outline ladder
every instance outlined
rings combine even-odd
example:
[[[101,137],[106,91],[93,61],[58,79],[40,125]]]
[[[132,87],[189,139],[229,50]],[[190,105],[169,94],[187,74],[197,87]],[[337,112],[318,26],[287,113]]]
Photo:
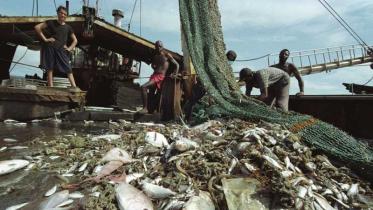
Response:
[[[327,72],[339,68],[347,67],[360,64],[371,62],[373,61],[373,57],[369,56],[367,52],[368,48],[364,47],[360,45],[344,45],[346,46],[332,47],[319,49],[315,49],[303,51],[298,51],[290,52],[290,56],[287,61],[296,65],[301,75],[306,75],[313,74],[326,71]],[[279,57],[278,59],[279,53],[274,53],[267,56],[268,66],[278,63]]]

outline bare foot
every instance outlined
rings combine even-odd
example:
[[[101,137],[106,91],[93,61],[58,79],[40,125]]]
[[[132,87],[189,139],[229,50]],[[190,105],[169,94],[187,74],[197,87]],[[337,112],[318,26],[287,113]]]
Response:
[[[144,108],[140,110],[139,109],[138,113],[143,114],[147,114],[148,112],[149,111],[145,108]]]

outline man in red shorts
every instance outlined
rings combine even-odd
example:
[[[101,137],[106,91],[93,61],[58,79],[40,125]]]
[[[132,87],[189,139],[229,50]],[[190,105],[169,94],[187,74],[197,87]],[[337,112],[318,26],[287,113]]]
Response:
[[[177,62],[172,56],[172,55],[163,51],[164,52],[155,55],[154,57],[151,65],[155,72],[151,75],[150,80],[141,86],[142,92],[143,105],[143,109],[139,112],[142,113],[148,113],[148,90],[152,88],[156,88],[156,91],[160,91],[162,86],[163,81],[168,68],[169,68],[169,62],[173,63],[176,69],[175,71],[177,72],[179,68],[179,64]]]

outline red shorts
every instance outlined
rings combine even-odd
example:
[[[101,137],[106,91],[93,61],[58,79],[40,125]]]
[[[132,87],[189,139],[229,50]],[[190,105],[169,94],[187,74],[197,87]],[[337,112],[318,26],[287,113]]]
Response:
[[[150,76],[150,81],[153,81],[155,83],[156,87],[156,88],[160,90],[161,88],[162,83],[165,77],[165,75],[160,73],[155,73]]]

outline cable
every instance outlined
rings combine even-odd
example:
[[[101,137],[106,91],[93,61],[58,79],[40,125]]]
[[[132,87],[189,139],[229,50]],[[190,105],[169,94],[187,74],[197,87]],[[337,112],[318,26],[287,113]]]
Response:
[[[355,32],[345,20],[341,17],[337,11],[335,11],[333,7],[325,0],[323,0],[332,10],[342,21],[356,36],[357,38],[358,36],[359,40],[367,46],[368,46],[360,36]]]
[[[333,11],[335,11],[329,4],[325,2],[327,0],[323,0],[325,3],[322,2],[322,0],[318,0],[320,3],[339,23],[356,41],[365,48],[365,47],[369,47],[358,35],[354,35],[357,33],[355,32],[354,32],[351,27],[347,26],[349,25],[340,17],[338,13],[334,14]],[[342,21],[338,18],[339,16],[342,20]],[[327,6],[328,4],[330,7],[330,8]],[[344,22],[344,23],[342,22],[343,20]],[[351,28],[351,30],[349,29],[350,28]]]
[[[373,75],[367,82],[362,85],[365,85],[372,81],[373,79]]]
[[[142,34],[142,0],[140,0],[140,19],[139,17],[140,25],[140,37]]]
[[[243,62],[257,60],[270,56],[272,54],[267,54],[259,57],[248,59],[246,59],[234,60],[238,62]]]
[[[35,0],[33,0],[32,9],[32,16],[34,16],[34,12]]]
[[[135,7],[136,9],[137,0],[135,0],[135,1],[132,11],[130,19],[128,26],[128,33],[130,31],[130,27],[134,13]]]
[[[55,9],[57,12],[57,7],[56,2],[57,1],[53,0],[54,2]]]
[[[15,62],[14,63],[13,67],[8,71],[11,72],[12,72],[15,67],[25,56],[28,50],[28,48],[27,48],[22,56]]]

